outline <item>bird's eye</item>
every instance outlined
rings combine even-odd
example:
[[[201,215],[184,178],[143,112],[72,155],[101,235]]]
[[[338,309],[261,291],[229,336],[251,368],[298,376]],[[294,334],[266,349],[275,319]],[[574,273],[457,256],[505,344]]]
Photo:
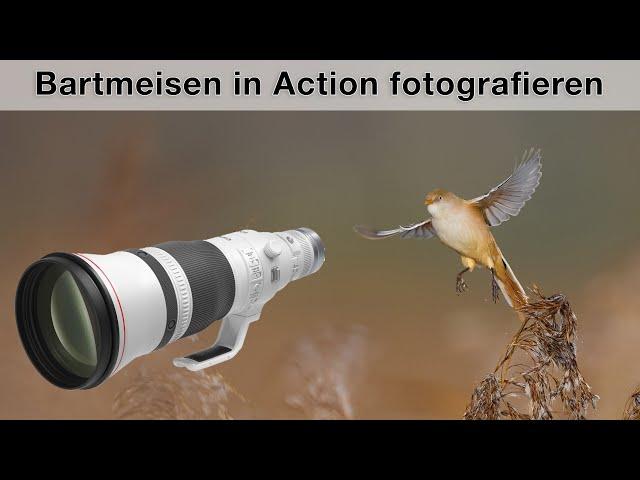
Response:
[[[438,199],[441,200],[444,198],[441,196],[440,195]]]

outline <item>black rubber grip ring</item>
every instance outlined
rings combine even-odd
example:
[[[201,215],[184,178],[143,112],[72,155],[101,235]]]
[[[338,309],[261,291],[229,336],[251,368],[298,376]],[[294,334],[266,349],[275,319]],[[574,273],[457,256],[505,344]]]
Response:
[[[177,299],[174,287],[169,276],[157,259],[145,251],[137,249],[128,249],[126,251],[135,255],[145,262],[150,268],[156,276],[161,286],[165,300],[167,314],[164,333],[162,339],[155,349],[156,350],[166,345],[173,335],[176,326],[178,310]]]
[[[202,330],[223,317],[229,312],[233,304],[235,296],[235,279],[231,265],[222,251],[212,244],[202,240],[196,241],[173,241],[154,245],[170,254],[181,266],[187,278],[191,290],[193,307],[191,320],[187,331],[183,334],[182,338],[192,335]]]

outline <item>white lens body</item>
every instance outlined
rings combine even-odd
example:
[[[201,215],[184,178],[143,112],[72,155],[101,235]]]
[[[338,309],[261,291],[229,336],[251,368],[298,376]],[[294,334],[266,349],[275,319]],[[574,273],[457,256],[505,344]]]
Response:
[[[243,314],[250,315],[259,312],[263,305],[290,282],[311,273],[313,258],[309,258],[307,240],[296,230],[277,233],[258,232],[250,230],[245,230],[206,240],[223,251],[232,266],[236,284],[236,293],[233,305],[229,314]]]
[[[160,341],[164,332],[167,313],[164,294],[156,276],[142,260],[128,252],[120,251],[105,255],[87,254],[77,254],[90,263],[108,290],[118,319],[119,335],[119,345],[118,356],[112,375],[117,372],[135,358],[153,351]]]
[[[242,346],[249,323],[258,319],[263,305],[290,282],[316,272],[324,263],[324,248],[318,236],[308,228],[274,233],[245,230],[205,240],[220,250],[230,265],[235,283],[235,292],[232,305],[223,319],[214,354],[194,355],[197,360],[188,357],[174,360],[174,364],[196,370],[219,363],[235,356]],[[167,301],[175,302],[176,321],[168,342],[176,341],[188,331],[194,310],[194,300],[189,278],[179,261],[161,247],[146,247],[141,250],[155,259],[166,273],[170,283],[165,282],[164,291],[158,276],[143,259],[131,252],[120,251],[105,255],[87,254],[76,254],[91,266],[108,291],[115,309],[119,328],[119,349],[112,375],[136,358],[156,350],[167,333],[168,305]],[[172,288],[175,295],[167,296],[167,288]]]

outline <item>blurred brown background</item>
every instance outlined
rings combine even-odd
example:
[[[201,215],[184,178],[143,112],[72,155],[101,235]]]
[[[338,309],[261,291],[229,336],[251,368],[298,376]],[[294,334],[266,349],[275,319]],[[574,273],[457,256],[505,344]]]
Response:
[[[218,418],[460,418],[475,384],[494,366],[518,322],[505,303],[491,304],[489,273],[481,270],[467,276],[470,293],[455,295],[455,275],[461,268],[457,256],[434,240],[368,242],[350,230],[356,222],[390,227],[424,218],[423,194],[437,186],[449,189],[469,198],[483,193],[506,176],[525,147],[542,147],[545,160],[540,188],[518,217],[493,231],[523,285],[540,284],[546,293],[565,292],[579,317],[579,361],[585,377],[601,399],[594,418],[620,418],[627,397],[640,381],[640,229],[637,198],[640,185],[640,113],[552,112],[418,112],[70,113],[0,113],[1,218],[0,251],[0,418]],[[252,326],[240,356],[200,376],[173,368],[169,360],[212,343],[216,327],[137,360],[103,385],[90,391],[63,391],[49,385],[33,370],[18,340],[13,307],[17,279],[29,263],[51,251],[108,252],[167,241],[205,238],[244,228],[275,231],[303,226],[318,230],[327,247],[327,261],[320,273],[291,285],[265,308],[262,319]]]

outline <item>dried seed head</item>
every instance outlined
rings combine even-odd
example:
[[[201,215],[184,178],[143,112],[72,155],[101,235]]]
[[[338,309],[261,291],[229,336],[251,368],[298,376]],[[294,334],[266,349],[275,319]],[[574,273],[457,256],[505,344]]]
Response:
[[[624,410],[623,419],[628,420],[640,420],[640,385],[634,392],[628,400]]]
[[[598,396],[593,394],[578,368],[576,343],[577,319],[566,297],[561,294],[545,297],[535,285],[533,289],[535,300],[520,306],[517,311],[523,316],[523,323],[504,353],[493,374],[486,377],[474,391],[471,401],[464,415],[465,419],[487,418],[534,419],[552,419],[554,415],[553,405],[558,402],[566,416],[573,419],[585,419],[589,407],[595,409]],[[514,398],[525,398],[530,412],[522,413],[510,402]],[[524,356],[524,363],[513,363],[515,355]]]

